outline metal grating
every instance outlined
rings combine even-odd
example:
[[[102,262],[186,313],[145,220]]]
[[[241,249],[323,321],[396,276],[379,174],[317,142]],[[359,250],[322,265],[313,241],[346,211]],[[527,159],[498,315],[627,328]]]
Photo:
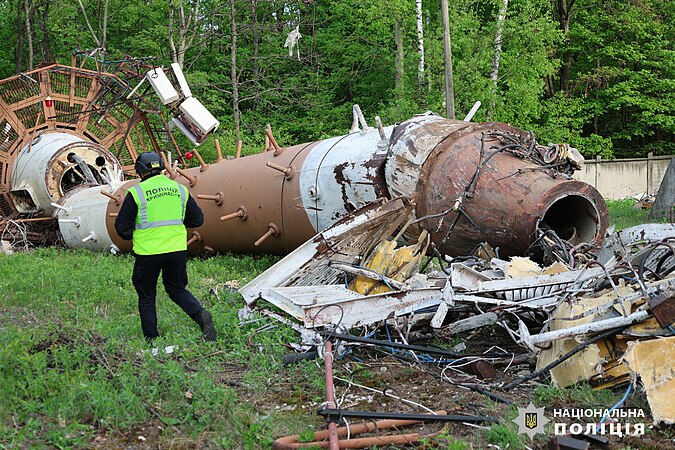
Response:
[[[45,123],[45,118],[43,112],[42,106],[42,102],[39,101],[35,103],[25,107],[16,111],[16,115],[23,124],[26,129],[31,129],[37,126],[39,126]]]
[[[3,119],[0,123],[0,152],[8,153],[14,144],[19,136],[6,119]],[[0,175],[0,183],[2,179]]]
[[[11,216],[14,212],[9,201],[6,194],[0,194],[0,215],[3,217]]]
[[[0,84],[0,94],[6,103],[10,105],[17,102],[34,96],[40,93],[39,83],[33,81],[27,77],[20,77]]]
[[[87,130],[91,132],[97,138],[99,142],[111,133],[116,130],[116,127],[103,118],[101,121],[101,115],[97,114],[92,114],[89,121],[87,125]]]
[[[54,101],[55,112],[57,121],[63,123],[75,124],[78,122],[80,114],[79,114],[82,110],[82,105],[78,104],[75,104],[71,107],[69,103],[70,102]]]

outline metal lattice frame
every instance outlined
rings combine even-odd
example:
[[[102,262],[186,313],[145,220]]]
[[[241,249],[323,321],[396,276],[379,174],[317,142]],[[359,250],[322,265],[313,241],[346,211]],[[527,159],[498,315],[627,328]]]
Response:
[[[133,163],[139,153],[152,150],[159,150],[156,138],[144,111],[140,109],[138,97],[127,100],[127,96],[131,90],[129,84],[113,74],[97,72],[76,67],[53,64],[0,81],[0,217],[9,217],[16,213],[9,196],[12,167],[19,151],[41,133],[60,130],[79,136],[84,140],[100,144],[116,156],[127,173],[133,173]],[[49,96],[53,101],[50,107],[44,100]]]

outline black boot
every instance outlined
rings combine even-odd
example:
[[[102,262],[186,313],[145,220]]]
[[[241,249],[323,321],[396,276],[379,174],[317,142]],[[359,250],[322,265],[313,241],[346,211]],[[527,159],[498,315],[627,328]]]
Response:
[[[212,316],[210,312],[204,309],[190,316],[200,327],[206,341],[215,341],[217,334],[213,323]]]

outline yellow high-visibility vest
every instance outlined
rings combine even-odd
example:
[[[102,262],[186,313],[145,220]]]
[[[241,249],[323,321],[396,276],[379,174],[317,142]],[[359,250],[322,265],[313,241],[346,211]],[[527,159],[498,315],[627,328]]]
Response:
[[[178,251],[183,251],[187,249],[187,232],[183,222],[189,193],[184,186],[162,175],[155,175],[130,188],[130,192],[138,207],[135,228],[133,232],[133,251],[139,255],[147,255],[160,254]]]

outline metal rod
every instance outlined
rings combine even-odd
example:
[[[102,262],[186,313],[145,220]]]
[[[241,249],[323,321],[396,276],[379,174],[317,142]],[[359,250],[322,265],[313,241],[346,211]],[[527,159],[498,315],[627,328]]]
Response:
[[[215,146],[217,154],[217,157],[216,162],[220,162],[224,160],[221,149],[220,143],[218,139],[215,139]]]
[[[539,345],[561,339],[592,332],[603,331],[628,325],[645,320],[651,315],[649,311],[644,310],[633,313],[628,316],[603,320],[586,324],[539,334],[532,336],[527,333],[523,338],[524,342],[532,346]],[[521,321],[520,330],[522,330],[524,326]]]
[[[275,237],[279,235],[279,230],[278,226],[273,223],[270,223],[267,232],[260,237],[253,245],[257,247],[270,237]]]
[[[274,156],[277,156],[282,153],[284,149],[279,145],[277,141],[273,135],[270,124],[267,124],[267,126],[265,130],[266,135],[269,139],[269,141],[274,149],[275,149],[274,154]]]
[[[501,358],[513,354],[509,353],[461,353],[433,347],[429,347],[399,343],[388,341],[365,338],[356,336],[330,332],[331,331],[320,331],[319,334],[326,338],[337,340],[381,346],[398,349],[417,351],[423,353],[436,354],[456,358],[474,357],[491,358]]]
[[[377,412],[361,411],[354,411],[332,408],[323,408],[317,412],[328,421],[339,421],[343,418],[376,419],[386,419],[409,420],[439,422],[462,422],[469,423],[498,422],[497,418],[490,416],[456,415],[436,415],[430,414],[408,413]]]
[[[189,181],[189,186],[192,187],[197,183],[197,177],[192,177],[189,175],[184,171],[182,169],[176,168],[176,172],[185,178]]]
[[[213,200],[218,206],[222,205],[224,197],[224,193],[223,192],[219,192],[214,195],[210,194],[197,194],[197,198],[199,199],[208,200]]]
[[[197,231],[193,231],[192,233],[192,237],[187,241],[187,246],[189,246],[194,243],[196,242],[200,242],[202,241],[202,237],[201,236]]]
[[[293,168],[291,167],[285,167],[274,163],[270,161],[268,161],[267,163],[266,161],[266,166],[276,170],[283,173],[285,175],[286,179],[290,180],[293,176]]]
[[[481,101],[476,101],[467,115],[463,120],[465,122],[470,122],[481,105]]]
[[[118,196],[114,195],[111,194],[105,191],[100,191],[101,194],[111,199],[115,202],[115,205],[119,205],[120,199]]]
[[[165,169],[171,179],[173,179],[177,176],[175,172],[172,168],[170,163],[165,153],[160,151],[160,155],[164,163]]]
[[[385,140],[387,139],[381,119],[378,115],[377,117],[376,115],[375,120],[378,130],[381,140]]]
[[[196,157],[200,165],[200,172],[203,172],[208,169],[209,165],[210,164],[205,163],[205,162],[199,153],[197,149],[193,149],[192,151],[193,153]]]
[[[619,334],[626,327],[622,328],[612,329],[579,344],[573,349],[550,363],[544,367],[536,371],[522,377],[502,387],[503,390],[507,391],[525,382],[535,378],[548,371],[554,368],[590,345],[594,344],[594,343],[609,337]]]
[[[330,340],[325,341],[325,350],[324,354],[325,370],[326,394],[326,402],[327,406],[335,407],[335,394],[333,380],[332,361],[333,363],[332,344]],[[337,427],[337,420],[332,420],[328,419],[328,430],[329,446],[330,450],[339,450]]]
[[[230,220],[234,218],[239,218],[242,220],[246,220],[247,216],[247,211],[245,207],[244,206],[240,206],[236,212],[223,216],[220,217],[220,221],[225,221]]]

